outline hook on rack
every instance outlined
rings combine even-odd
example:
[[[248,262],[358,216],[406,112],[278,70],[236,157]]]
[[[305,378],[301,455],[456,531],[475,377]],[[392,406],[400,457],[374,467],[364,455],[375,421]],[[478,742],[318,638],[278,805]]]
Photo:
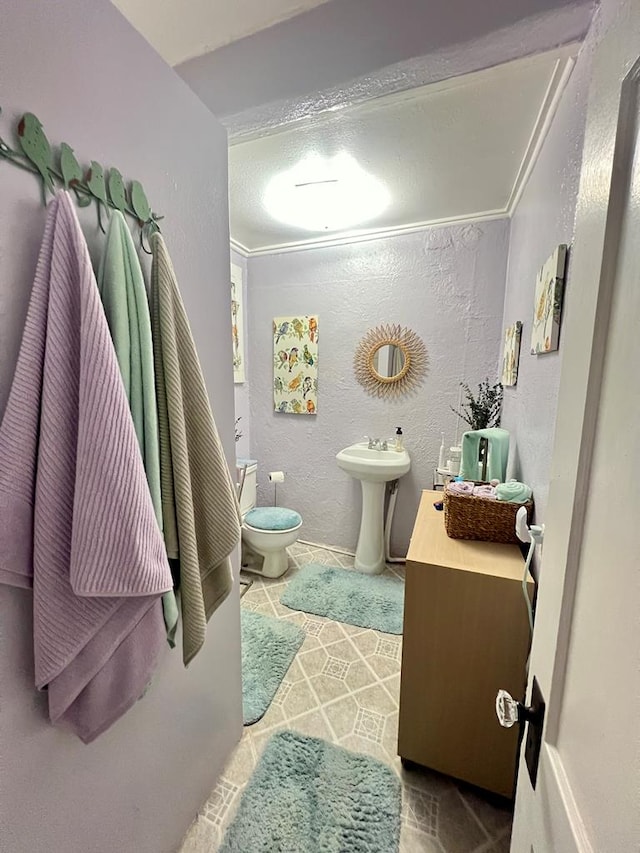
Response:
[[[32,113],[27,112],[22,115],[16,129],[16,146],[12,147],[0,135],[0,158],[39,177],[41,183],[43,203],[47,204],[47,193],[55,194],[57,184],[73,192],[80,207],[89,207],[94,201],[97,206],[98,227],[104,232],[101,210],[116,209],[135,219],[141,229],[141,246],[146,251],[143,241],[145,228],[150,233],[159,229],[158,222],[162,217],[152,211],[141,183],[133,179],[127,189],[121,173],[115,167],[111,167],[106,175],[103,166],[93,159],[85,173],[75,155],[73,148],[65,142],[60,143],[58,150],[50,143],[38,118]]]

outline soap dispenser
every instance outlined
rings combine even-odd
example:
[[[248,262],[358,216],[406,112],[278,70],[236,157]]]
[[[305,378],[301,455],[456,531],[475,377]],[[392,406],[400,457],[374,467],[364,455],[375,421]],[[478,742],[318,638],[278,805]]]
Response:
[[[395,439],[395,451],[399,452],[403,451],[404,447],[404,442],[402,428],[398,426],[396,430]]]

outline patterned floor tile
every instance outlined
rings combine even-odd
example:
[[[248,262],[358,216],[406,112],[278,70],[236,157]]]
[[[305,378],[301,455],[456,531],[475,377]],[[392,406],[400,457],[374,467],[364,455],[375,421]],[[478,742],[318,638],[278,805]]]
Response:
[[[344,568],[354,568],[354,557],[350,555],[335,554],[336,564]]]
[[[466,803],[472,810],[486,831],[491,836],[497,836],[511,826],[513,815],[513,808],[511,803],[499,797],[481,791],[470,786],[460,785],[460,793]]]
[[[291,689],[288,692],[282,704],[282,708],[285,718],[289,720],[318,707],[319,703],[311,687],[307,681],[303,680],[291,685]]]
[[[458,790],[454,789],[440,797],[438,821],[438,836],[442,845],[448,853],[471,853],[488,840],[488,836],[463,802]]]
[[[438,820],[439,798],[425,791],[405,785],[403,792],[403,806],[402,819],[409,827],[437,839],[438,831]]]
[[[227,780],[223,777],[217,783],[210,797],[205,804],[203,808],[203,816],[217,827],[222,826],[229,810],[232,806],[241,786],[233,783]]]
[[[244,729],[243,737],[229,759],[221,777],[184,840],[180,853],[215,853],[267,740],[276,732],[284,728],[319,737],[382,760],[398,774],[404,788],[400,853],[508,853],[512,812],[508,805],[440,774],[412,765],[403,766],[397,754],[398,715],[402,637],[336,622],[326,618],[289,609],[280,603],[280,598],[290,580],[306,563],[317,562],[353,570],[353,556],[297,542],[290,549],[289,569],[281,579],[267,579],[254,574],[247,575],[255,581],[243,598],[241,607],[280,618],[304,628],[306,637],[263,719]],[[385,569],[389,576],[404,577],[404,566],[395,563]]]
[[[351,665],[345,679],[347,686],[351,692],[355,692],[376,682],[376,677],[369,666],[363,660],[356,660]]]
[[[339,623],[329,620],[325,620],[319,636],[324,646],[331,646],[331,644],[346,640],[345,639],[345,633]]]
[[[267,731],[272,732],[286,724],[287,720],[287,715],[283,706],[272,702],[272,703],[263,717],[249,727],[252,735],[253,736]]]
[[[376,683],[358,692],[355,696],[357,702],[362,709],[373,711],[381,715],[385,718],[395,712],[397,707],[395,703],[381,684]]]
[[[310,683],[320,702],[323,706],[332,703],[341,697],[349,694],[349,688],[344,681],[338,680],[326,675],[320,674],[310,678]]]
[[[419,766],[414,764],[403,764],[401,770],[401,777],[404,785],[427,792],[437,797],[441,797],[456,789],[454,781],[449,777],[434,771]]]
[[[273,699],[273,704],[281,707],[283,706],[288,695],[293,685],[292,682],[285,679],[282,682],[278,690]]]
[[[239,788],[243,786],[255,769],[256,761],[256,755],[250,737],[243,736],[233,753],[225,768],[223,777],[224,781]]]
[[[350,662],[334,657],[330,655],[327,659],[320,674],[329,676],[339,680],[344,681],[349,669]]]
[[[280,597],[285,589],[287,584],[284,582],[274,582],[265,584],[263,588],[267,596],[272,603],[279,602]]]
[[[308,736],[322,738],[332,741],[332,733],[324,716],[318,709],[289,721],[288,728]]]
[[[380,682],[400,672],[401,648],[400,639],[390,635],[382,634],[367,628],[365,632],[352,636],[352,641],[362,657],[373,671]]]
[[[345,624],[340,624],[345,633],[350,636],[353,636],[361,634],[365,632],[369,629],[358,626],[351,625]]]
[[[338,739],[340,740],[345,737],[354,733],[355,720],[360,709],[354,697],[350,695],[347,695],[325,707],[324,710],[327,718]]]
[[[395,662],[399,662],[401,647],[399,639],[398,640],[387,638],[378,637],[374,654],[387,658]]]
[[[385,716],[374,711],[359,707],[356,716],[354,728],[354,734],[372,741],[381,745],[385,724]]]
[[[398,738],[398,712],[395,712],[386,718],[383,736],[382,743],[390,759],[393,760],[397,758]]]
[[[292,662],[286,674],[286,682],[296,682],[305,679],[305,674],[301,666],[299,658],[295,658]]]
[[[511,829],[509,828],[506,832],[495,841],[484,853],[510,853],[511,841]]]
[[[350,734],[340,740],[340,745],[354,752],[368,755],[384,763],[388,763],[388,756],[382,745],[371,739],[357,734]]]
[[[308,635],[316,637],[319,637],[322,631],[323,627],[322,623],[319,620],[307,617],[302,624],[303,628]]]
[[[221,840],[221,829],[201,815],[199,815],[190,828],[183,842],[180,853],[208,853],[218,848]]]
[[[401,828],[400,846],[399,853],[443,853],[443,849],[437,840],[414,829],[404,824]]]
[[[387,688],[389,692],[399,700],[400,690],[400,672],[394,675],[389,678],[384,679],[382,683]]]

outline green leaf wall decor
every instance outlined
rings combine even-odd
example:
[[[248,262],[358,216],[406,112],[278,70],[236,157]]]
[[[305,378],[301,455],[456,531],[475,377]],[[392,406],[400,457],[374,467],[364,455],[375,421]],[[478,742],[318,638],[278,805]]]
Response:
[[[31,172],[37,176],[41,182],[43,202],[47,203],[47,194],[55,194],[56,184],[74,192],[79,207],[87,207],[96,202],[99,226],[104,231],[102,220],[102,209],[116,209],[136,219],[141,229],[141,235],[149,235],[159,229],[158,221],[163,218],[153,212],[141,183],[136,180],[131,180],[129,193],[120,171],[114,167],[110,167],[107,178],[104,167],[98,162],[92,159],[88,168],[84,171],[70,145],[65,142],[60,143],[58,152],[50,143],[38,118],[32,113],[26,112],[19,121],[16,130],[16,144],[13,148],[0,136],[0,159]]]

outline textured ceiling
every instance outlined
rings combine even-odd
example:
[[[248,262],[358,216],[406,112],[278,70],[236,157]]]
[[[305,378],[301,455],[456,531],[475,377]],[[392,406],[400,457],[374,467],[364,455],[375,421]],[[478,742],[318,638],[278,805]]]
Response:
[[[270,178],[311,154],[332,156],[344,150],[388,187],[393,201],[366,229],[400,229],[423,223],[507,213],[531,165],[562,86],[568,76],[575,47],[568,47],[423,87],[335,111],[232,145],[229,152],[231,237],[250,252],[326,238],[326,233],[314,234],[274,221],[263,207],[263,196]]]
[[[323,3],[328,0],[111,0],[114,4],[143,35],[169,64],[175,65],[193,57],[199,56],[288,19]]]

